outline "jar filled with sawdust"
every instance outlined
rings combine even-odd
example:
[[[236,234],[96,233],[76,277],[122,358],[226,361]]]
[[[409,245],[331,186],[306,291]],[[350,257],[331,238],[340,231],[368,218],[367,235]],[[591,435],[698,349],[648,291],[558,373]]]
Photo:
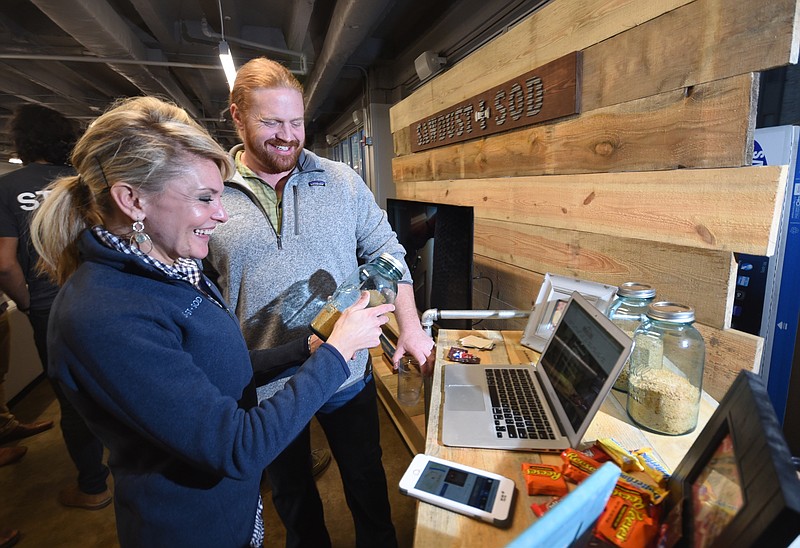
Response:
[[[705,356],[705,342],[693,324],[695,316],[693,307],[671,302],[655,302],[648,305],[647,312],[640,326],[633,334],[634,347],[630,357],[627,406],[628,415],[638,425],[653,432],[670,435],[683,435],[696,429],[700,403]]]
[[[625,282],[618,288],[616,296],[607,313],[608,318],[631,338],[635,331],[640,325],[647,311],[648,305],[655,300],[656,290],[649,285],[637,282]],[[622,392],[628,392],[629,359],[623,366],[613,388]]]
[[[362,291],[368,291],[370,296],[368,307],[372,307],[387,303],[394,304],[397,292],[397,282],[404,276],[405,266],[403,262],[388,253],[384,253],[372,261],[361,265],[343,281],[310,324],[311,330],[324,341],[331,335],[334,325],[344,310],[355,303],[360,296]]]

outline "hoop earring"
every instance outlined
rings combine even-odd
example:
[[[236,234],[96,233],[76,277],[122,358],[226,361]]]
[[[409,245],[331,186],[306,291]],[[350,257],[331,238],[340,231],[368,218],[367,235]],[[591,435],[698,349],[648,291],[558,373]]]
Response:
[[[152,250],[153,245],[150,237],[144,230],[144,224],[142,220],[136,220],[132,225],[133,234],[131,236],[129,242],[131,247],[135,247],[144,253],[147,253]],[[142,248],[147,245],[147,250]]]

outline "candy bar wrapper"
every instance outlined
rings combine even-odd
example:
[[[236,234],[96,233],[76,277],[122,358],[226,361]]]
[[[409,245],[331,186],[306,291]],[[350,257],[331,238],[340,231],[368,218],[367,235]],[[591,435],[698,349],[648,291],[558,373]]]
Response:
[[[583,453],[572,448],[568,448],[561,453],[561,457],[564,463],[562,471],[566,478],[576,483],[580,483],[598,468],[601,464]]]
[[[595,461],[599,463],[603,463],[612,460],[608,453],[607,453],[596,443],[590,447],[581,450],[581,453],[589,457]]]
[[[624,482],[629,486],[634,488],[646,494],[652,503],[658,505],[665,499],[669,491],[653,483],[648,482],[623,472],[620,475],[620,482]]]
[[[533,512],[537,517],[541,517],[561,500],[561,497],[553,497],[545,503],[533,503],[530,505]]]
[[[447,355],[447,359],[451,361],[468,364],[476,364],[480,363],[480,358],[468,352],[466,349],[457,347],[451,347]]]
[[[522,463],[522,472],[526,482],[528,495],[549,495],[562,496],[567,494],[568,490],[567,484],[562,472],[562,466],[536,463]]]
[[[626,449],[618,442],[612,438],[600,438],[596,440],[596,444],[600,446],[620,468],[623,472],[644,471],[643,467],[640,463],[636,456]]]
[[[652,448],[647,447],[636,450],[633,453],[639,461],[643,468],[645,473],[655,480],[660,487],[665,487],[669,481],[671,473],[667,467],[655,457]]]
[[[611,495],[604,511],[597,523],[596,534],[622,548],[645,548],[653,545],[658,533],[658,511],[649,502],[648,497],[636,489],[631,488],[622,483],[618,483]]]

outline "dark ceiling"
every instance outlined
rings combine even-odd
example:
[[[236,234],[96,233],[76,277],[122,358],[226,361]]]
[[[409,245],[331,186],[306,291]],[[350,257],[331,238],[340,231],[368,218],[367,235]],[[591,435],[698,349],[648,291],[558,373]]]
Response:
[[[22,103],[37,103],[56,109],[85,125],[118,97],[147,94],[165,96],[190,111],[226,148],[238,141],[227,114],[228,86],[217,55],[222,35],[229,44],[237,66],[262,54],[283,62],[298,75],[306,89],[308,140],[312,141],[345,112],[368,90],[372,101],[395,103],[421,83],[414,69],[414,59],[427,49],[445,57],[449,66],[545,2],[539,0],[181,0],[1,0],[0,5],[0,105],[0,161],[4,161],[14,152],[4,125],[15,108]]]

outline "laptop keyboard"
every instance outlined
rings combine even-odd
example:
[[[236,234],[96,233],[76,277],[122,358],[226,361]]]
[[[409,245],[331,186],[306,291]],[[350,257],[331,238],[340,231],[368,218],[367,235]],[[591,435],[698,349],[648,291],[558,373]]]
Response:
[[[537,394],[527,369],[521,368],[513,368],[495,369],[487,368],[485,371],[492,407],[495,431],[498,438],[555,439],[555,436],[544,411],[544,407]]]

